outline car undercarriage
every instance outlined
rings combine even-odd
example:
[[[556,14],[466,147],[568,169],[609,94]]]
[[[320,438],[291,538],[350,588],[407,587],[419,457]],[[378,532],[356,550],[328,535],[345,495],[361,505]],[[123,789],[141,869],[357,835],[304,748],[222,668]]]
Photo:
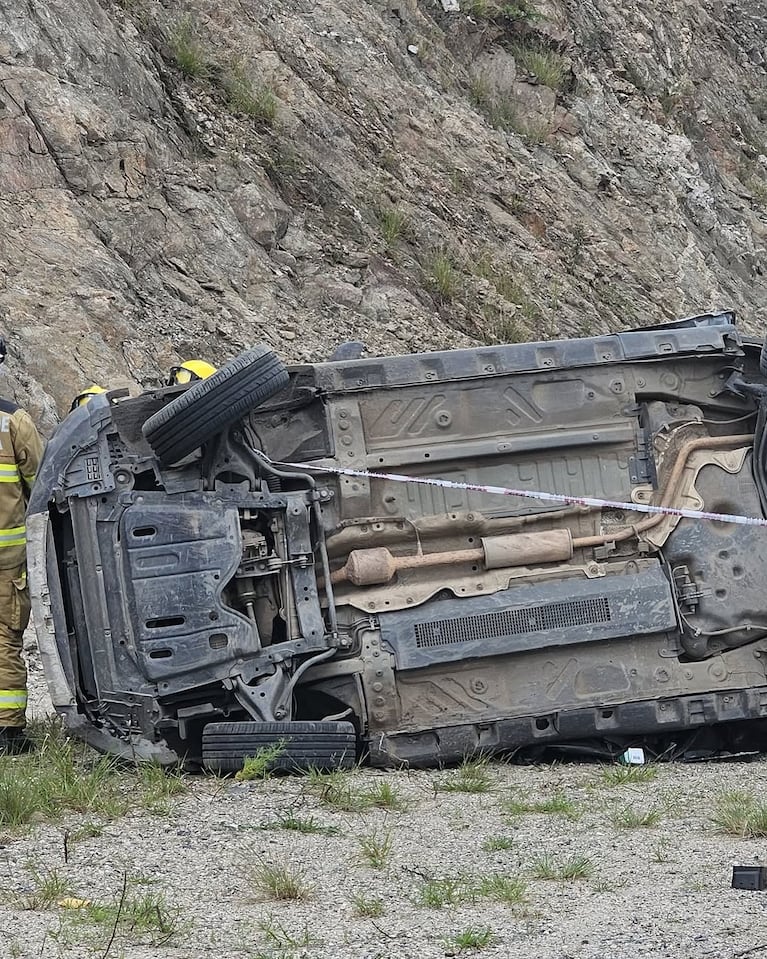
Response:
[[[135,398],[114,390],[68,416],[50,441],[28,512],[29,561],[35,623],[52,700],[69,728],[101,750],[126,757],[230,771],[260,747],[277,744],[294,767],[347,765],[363,758],[375,765],[436,765],[480,754],[544,755],[548,749],[612,756],[637,743],[664,757],[758,748],[767,711],[767,649],[764,406],[767,383],[759,344],[741,335],[730,312],[610,335],[384,358],[353,359],[285,368],[265,347],[251,350],[202,384],[149,391]]]

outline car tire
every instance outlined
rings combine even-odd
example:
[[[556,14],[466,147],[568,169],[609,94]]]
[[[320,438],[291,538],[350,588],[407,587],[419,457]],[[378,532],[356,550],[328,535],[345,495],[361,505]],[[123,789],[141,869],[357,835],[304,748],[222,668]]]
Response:
[[[217,772],[233,772],[242,768],[245,758],[254,756],[262,749],[280,745],[282,750],[269,765],[269,771],[282,772],[299,772],[311,769],[328,770],[352,768],[356,762],[356,733],[352,723],[336,721],[296,721],[292,722],[242,722],[208,723],[203,730],[202,747],[203,764],[206,769]]]
[[[169,465],[188,455],[217,433],[236,422],[245,414],[284,388],[289,379],[286,367],[272,350],[262,344],[244,352],[206,379],[195,383],[186,391],[146,420],[142,428],[143,435],[154,453],[162,463]]]
[[[763,376],[767,377],[767,336],[765,336],[765,339],[762,345],[760,353],[759,365],[760,371]]]

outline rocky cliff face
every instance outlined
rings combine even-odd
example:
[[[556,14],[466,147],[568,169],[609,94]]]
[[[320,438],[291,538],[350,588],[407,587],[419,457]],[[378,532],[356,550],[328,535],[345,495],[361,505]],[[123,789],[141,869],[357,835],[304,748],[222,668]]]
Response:
[[[288,360],[322,359],[343,339],[363,339],[375,354],[613,330],[724,306],[736,307],[746,328],[759,332],[767,287],[767,133],[766,10],[764,2],[612,0],[239,0],[224,4],[210,0],[0,0],[0,320],[12,348],[6,385],[49,428],[86,383],[152,385],[178,359],[194,354],[220,363],[253,341],[267,340]]]

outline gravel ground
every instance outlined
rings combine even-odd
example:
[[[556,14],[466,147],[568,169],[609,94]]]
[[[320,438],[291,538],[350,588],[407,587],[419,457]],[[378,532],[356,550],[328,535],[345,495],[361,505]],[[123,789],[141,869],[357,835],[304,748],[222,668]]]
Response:
[[[720,794],[738,789],[767,795],[767,761],[661,766],[654,781],[609,786],[601,767],[589,764],[521,767],[498,763],[487,766],[488,792],[471,793],[440,790],[460,779],[459,770],[404,772],[355,771],[344,780],[353,797],[388,786],[403,808],[369,808],[363,812],[341,811],[323,802],[323,789],[301,777],[246,783],[189,777],[184,792],[160,815],[138,809],[112,822],[74,813],[57,824],[41,823],[0,839],[1,898],[0,935],[5,957],[123,957],[127,959],[265,956],[358,959],[430,958],[456,954],[533,959],[610,959],[620,957],[738,957],[767,955],[767,893],[730,889],[732,865],[763,862],[767,843],[720,834],[710,819]],[[110,929],[88,926],[75,910],[54,903],[46,909],[23,909],[19,900],[52,874],[68,882],[72,895],[94,901],[117,900],[127,876],[130,891],[163,897],[178,926],[169,943],[151,942],[151,936],[118,934],[110,946]],[[258,884],[266,865],[296,871],[307,896],[295,901],[271,900]],[[543,855],[555,866],[583,857],[594,869],[587,878],[551,881],[532,876]],[[500,877],[525,879],[523,901],[509,904],[492,898]],[[531,805],[557,797],[567,799],[565,812],[510,814],[509,801]],[[625,810],[657,812],[657,822],[647,827],[621,828],[613,820]],[[492,936],[481,949],[461,949],[451,938],[471,930]],[[392,845],[380,869],[367,862],[361,844]],[[34,710],[46,710],[34,653],[30,662]],[[425,904],[423,895],[451,890],[455,901],[439,907]],[[379,901],[380,916],[360,916],[357,897]],[[305,834],[283,828],[290,817],[326,831]],[[82,838],[68,843],[68,863],[64,861],[64,831]]]

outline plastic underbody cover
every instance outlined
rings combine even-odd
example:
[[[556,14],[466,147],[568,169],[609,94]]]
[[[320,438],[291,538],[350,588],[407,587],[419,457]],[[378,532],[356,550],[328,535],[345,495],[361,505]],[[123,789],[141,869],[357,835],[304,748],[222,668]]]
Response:
[[[465,488],[486,485],[761,517],[751,453],[757,406],[754,396],[725,389],[735,370],[741,381],[763,386],[756,350],[742,343],[730,313],[620,334],[389,358],[351,359],[293,368],[288,386],[176,463],[156,458],[141,425],[184,391],[177,387],[135,397],[97,396],[65,420],[49,445],[30,507],[30,572],[39,640],[55,704],[70,725],[108,750],[203,760],[203,729],[212,721],[234,731],[207,737],[219,744],[250,724],[347,722],[374,763],[433,764],[469,754],[569,743],[647,744],[707,727],[726,729],[767,717],[763,530],[678,517],[655,525],[629,508],[578,508]],[[458,484],[449,490],[403,482],[388,474],[440,477]],[[363,475],[337,475],[343,467]]]

